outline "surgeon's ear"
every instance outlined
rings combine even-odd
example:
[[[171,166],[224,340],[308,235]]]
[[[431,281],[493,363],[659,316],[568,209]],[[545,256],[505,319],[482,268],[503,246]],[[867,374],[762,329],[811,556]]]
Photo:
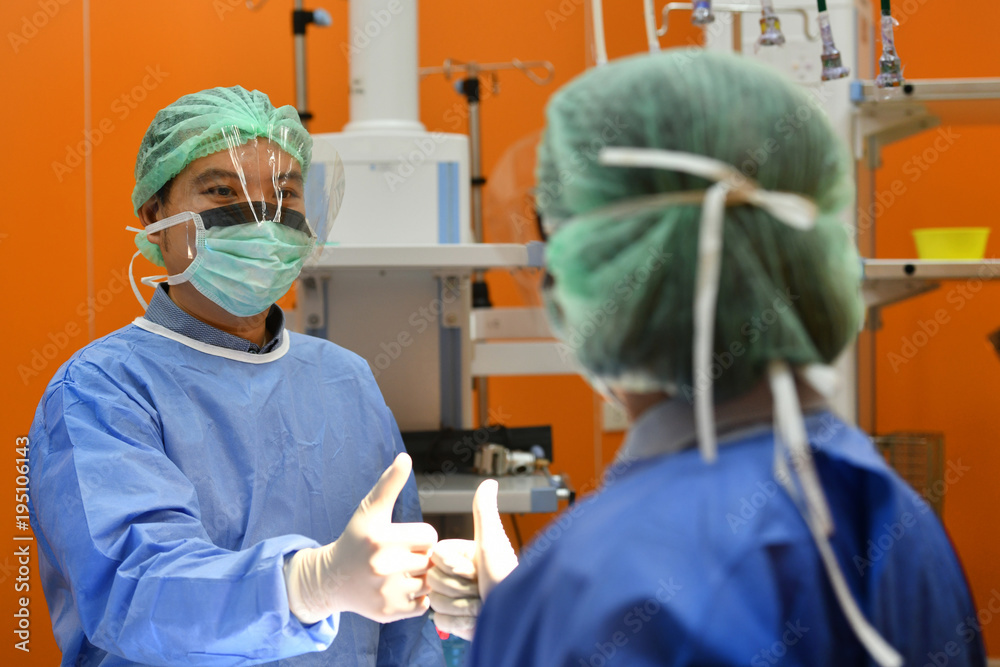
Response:
[[[152,196],[139,208],[138,214],[143,227],[147,227],[158,220],[162,217],[162,205],[157,196]],[[159,245],[161,232],[154,232],[147,235],[148,240],[152,243]]]

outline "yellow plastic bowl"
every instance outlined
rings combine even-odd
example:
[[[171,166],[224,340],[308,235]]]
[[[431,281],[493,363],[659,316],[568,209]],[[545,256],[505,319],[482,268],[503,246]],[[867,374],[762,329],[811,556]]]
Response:
[[[979,260],[985,257],[987,242],[991,228],[973,228],[929,228],[913,230],[913,234],[917,249],[918,259],[937,260]]]

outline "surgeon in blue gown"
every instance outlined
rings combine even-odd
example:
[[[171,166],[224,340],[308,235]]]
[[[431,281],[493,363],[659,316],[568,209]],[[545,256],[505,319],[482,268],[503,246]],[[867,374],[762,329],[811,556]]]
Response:
[[[495,485],[484,482],[474,502],[476,541],[441,541],[434,550],[430,597],[439,627],[473,639],[470,665],[576,667],[679,665],[984,665],[985,653],[976,611],[961,566],[944,529],[926,501],[889,469],[866,435],[834,414],[828,400],[837,378],[829,365],[854,339],[862,317],[857,252],[838,215],[851,201],[851,163],[830,124],[803,91],[748,59],[703,51],[682,50],[628,58],[588,71],[556,94],[549,103],[537,170],[539,210],[550,231],[545,292],[553,326],[596,388],[626,409],[632,424],[614,463],[603,474],[599,489],[562,513],[515,560],[496,513]]]
[[[275,301],[286,292],[318,242],[317,221],[306,220],[302,193],[309,169],[311,140],[292,107],[273,108],[265,95],[235,87],[187,95],[158,113],[144,138],[137,162],[133,203],[143,226],[136,240],[142,254],[165,267],[170,278],[158,287],[142,318],[84,347],[57,371],[41,399],[30,434],[31,521],[38,541],[40,573],[63,665],[109,666],[130,665],[444,665],[440,640],[428,616],[425,575],[436,533],[421,520],[416,488],[396,424],[365,361],[331,342],[289,332]]]

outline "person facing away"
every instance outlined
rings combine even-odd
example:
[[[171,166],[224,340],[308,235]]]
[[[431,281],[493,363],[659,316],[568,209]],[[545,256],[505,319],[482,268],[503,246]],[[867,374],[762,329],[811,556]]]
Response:
[[[552,326],[598,390],[627,410],[632,424],[615,462],[602,475],[602,488],[565,511],[524,550],[518,563],[496,514],[495,486],[484,482],[475,499],[476,541],[441,541],[434,549],[428,579],[437,626],[473,638],[470,666],[738,665],[984,665],[985,653],[975,608],[959,560],[931,507],[887,466],[866,435],[837,417],[825,403],[836,378],[829,365],[853,340],[862,320],[860,260],[839,214],[853,202],[850,161],[830,124],[809,95],[777,74],[744,58],[694,49],[630,57],[588,71],[552,96],[538,156],[537,204],[549,232],[545,294]]]
[[[273,107],[265,94],[233,86],[188,94],[157,113],[143,139],[137,159],[132,203],[143,229],[135,229],[138,252],[167,270],[142,318],[78,350],[56,373],[41,399],[30,432],[30,517],[39,545],[40,573],[63,665],[444,665],[440,640],[429,618],[425,576],[436,531],[422,522],[415,484],[396,424],[364,360],[328,341],[289,332],[276,301],[287,292],[331,220],[306,218],[304,191],[310,170],[311,140],[291,106]]]

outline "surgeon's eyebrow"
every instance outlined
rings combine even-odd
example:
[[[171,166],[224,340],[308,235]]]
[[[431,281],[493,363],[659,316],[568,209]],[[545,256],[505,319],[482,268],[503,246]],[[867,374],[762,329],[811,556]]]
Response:
[[[301,172],[298,170],[293,170],[280,174],[278,174],[276,180],[282,182],[291,182],[299,185],[303,185],[303,178]]]
[[[230,179],[236,180],[240,180],[239,174],[235,171],[214,167],[210,167],[197,175],[194,179],[195,185],[202,185],[211,182]],[[301,185],[304,183],[301,171],[296,169],[276,175],[276,181],[283,182],[289,182]]]
[[[239,180],[239,175],[234,171],[218,168],[209,168],[195,176],[194,183],[200,185],[210,182],[229,179]]]

